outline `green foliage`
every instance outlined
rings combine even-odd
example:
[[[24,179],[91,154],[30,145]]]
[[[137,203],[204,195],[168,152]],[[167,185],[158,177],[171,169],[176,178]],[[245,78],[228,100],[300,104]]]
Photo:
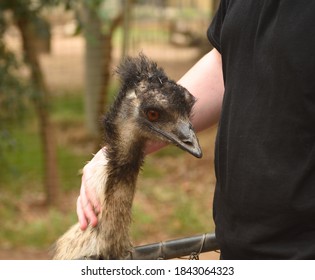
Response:
[[[25,9],[24,5],[19,6],[20,2],[5,0],[7,1],[0,1],[0,141],[0,159],[4,167],[6,167],[8,161],[5,157],[4,150],[10,150],[15,147],[15,141],[10,130],[12,122],[21,121],[24,109],[24,103],[29,92],[29,84],[21,76],[19,70],[23,63],[17,59],[15,54],[8,48],[4,40],[4,35],[10,24],[6,12],[9,10],[15,9],[17,13],[25,13]]]
[[[22,118],[25,107],[25,102],[29,88],[27,83],[19,77],[18,72],[20,64],[16,59],[13,53],[8,50],[5,46],[2,38],[0,34],[0,161],[2,162],[2,166],[7,166],[7,159],[4,154],[4,150],[12,150],[15,146],[15,141],[10,130],[11,124],[14,122],[22,122]]]
[[[101,5],[104,1],[102,0],[83,0],[84,5],[90,9],[93,10],[97,11],[99,9]]]
[[[78,1],[79,0],[39,0],[35,1],[29,0],[1,0],[0,3],[0,9],[2,12],[8,10],[12,10],[19,13],[24,16],[28,16],[32,14],[34,15],[39,13],[42,9],[49,7],[57,6],[60,5],[64,5],[65,8],[69,9],[73,7]]]
[[[1,128],[8,122],[18,119],[20,118],[24,107],[23,104],[24,100],[24,96],[28,93],[28,85],[25,80],[21,79],[18,74],[19,64],[16,59],[13,53],[7,50],[4,45],[0,39],[0,116]]]
[[[69,6],[78,1],[72,0],[40,0],[36,1],[28,0],[1,0],[0,3],[0,160],[3,166],[2,171],[5,171],[6,168],[12,168],[8,165],[9,159],[5,157],[6,152],[10,151],[17,146],[11,130],[12,123],[22,123],[25,116],[26,103],[32,98],[37,97],[31,81],[21,74],[21,68],[27,66],[26,61],[22,59],[18,59],[18,57],[14,52],[10,50],[4,38],[5,33],[13,22],[17,20],[22,21],[26,19],[31,21],[35,27],[43,26],[45,22],[40,13],[43,8],[59,5]],[[50,29],[46,28],[40,28],[36,33],[42,36],[47,36]],[[44,29],[45,34],[42,33]]]

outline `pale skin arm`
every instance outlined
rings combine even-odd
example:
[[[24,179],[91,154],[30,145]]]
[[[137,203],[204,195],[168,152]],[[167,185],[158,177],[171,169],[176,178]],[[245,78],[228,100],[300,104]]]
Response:
[[[192,123],[196,131],[198,132],[210,127],[218,122],[221,111],[224,89],[221,56],[219,52],[215,49],[213,49],[196,63],[178,82],[180,84],[190,91],[197,99],[196,103],[193,110]],[[102,159],[104,151],[100,150],[84,168],[83,173],[80,194],[77,201],[77,214],[81,229],[85,230],[89,223],[93,226],[97,226],[97,215],[101,210],[100,203],[94,191],[87,186],[85,184],[89,175],[92,166]],[[164,146],[162,143],[149,143],[146,152],[148,154],[158,150]]]

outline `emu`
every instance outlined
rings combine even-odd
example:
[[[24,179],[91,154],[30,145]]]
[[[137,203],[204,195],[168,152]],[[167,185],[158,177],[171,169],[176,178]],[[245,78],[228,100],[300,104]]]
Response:
[[[95,228],[89,226],[85,231],[81,230],[78,223],[73,226],[62,236],[56,241],[53,259],[75,259],[96,257],[102,259],[125,259],[132,250],[132,244],[129,232],[131,221],[131,213],[137,178],[144,160],[144,151],[147,140],[154,140],[172,143],[198,158],[203,155],[195,133],[189,119],[195,99],[186,89],[168,78],[163,69],[144,55],[140,55],[134,58],[128,56],[116,69],[121,82],[120,90],[115,100],[105,116],[103,121],[104,133],[104,162],[95,168],[95,173],[89,182],[90,186],[95,188],[100,199],[102,207],[98,224]]]

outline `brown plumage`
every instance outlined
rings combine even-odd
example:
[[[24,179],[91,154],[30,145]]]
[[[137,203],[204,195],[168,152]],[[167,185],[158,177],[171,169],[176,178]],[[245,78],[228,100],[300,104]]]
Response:
[[[197,157],[201,157],[201,151],[198,141],[190,123],[189,119],[195,99],[187,90],[168,78],[163,70],[142,54],[135,58],[126,58],[117,69],[121,82],[121,88],[113,104],[104,118],[104,136],[105,140],[104,159],[98,166],[94,166],[94,175],[88,182],[89,186],[96,189],[97,194],[102,204],[102,211],[99,215],[99,221],[97,227],[89,227],[84,231],[80,230],[79,223],[73,226],[56,242],[55,247],[54,259],[75,259],[94,256],[104,259],[123,259],[127,257],[132,248],[129,232],[131,221],[131,211],[138,173],[143,163],[145,144],[147,140],[160,140],[172,143]]]

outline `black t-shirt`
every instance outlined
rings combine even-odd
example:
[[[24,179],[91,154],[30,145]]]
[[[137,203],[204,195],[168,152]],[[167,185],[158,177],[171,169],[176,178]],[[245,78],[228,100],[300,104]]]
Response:
[[[225,92],[221,117],[216,144],[216,169],[217,183],[214,202],[214,218],[216,226],[216,235],[220,245],[223,259],[315,259],[315,1],[307,0],[222,0],[220,7],[208,31],[208,39],[222,55],[223,72],[225,85]]]

